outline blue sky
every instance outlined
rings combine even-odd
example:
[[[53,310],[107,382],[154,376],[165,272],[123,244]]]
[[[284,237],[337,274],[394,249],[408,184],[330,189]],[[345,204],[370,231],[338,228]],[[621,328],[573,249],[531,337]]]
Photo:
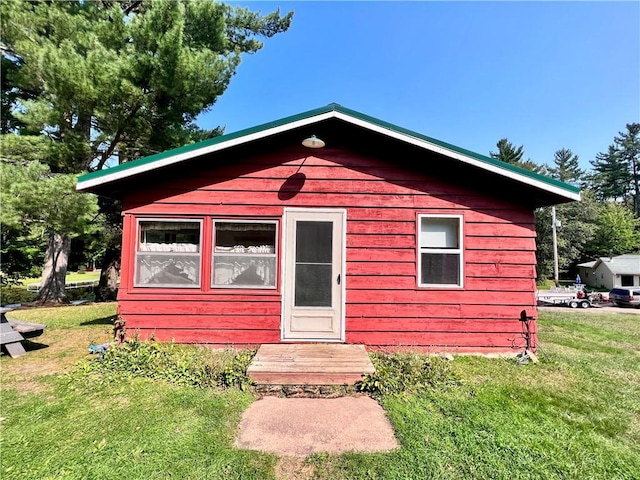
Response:
[[[295,11],[290,30],[265,41],[263,50],[245,57],[228,89],[211,109],[197,120],[202,128],[224,125],[226,134],[336,102],[346,107],[485,155],[496,150],[496,141],[506,136],[515,146],[524,145],[525,156],[540,164],[552,163],[554,151],[567,147],[579,156],[583,168],[590,168],[589,162],[599,152],[604,152],[627,123],[640,122],[640,1],[563,2],[473,1],[347,2],[233,2],[265,14],[279,7],[282,12]]]

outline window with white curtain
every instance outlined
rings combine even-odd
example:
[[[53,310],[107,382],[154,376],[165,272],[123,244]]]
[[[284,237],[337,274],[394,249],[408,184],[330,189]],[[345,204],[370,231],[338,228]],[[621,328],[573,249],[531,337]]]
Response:
[[[419,244],[418,267],[418,285],[427,287],[431,286],[438,287],[461,287],[463,283],[462,217],[453,215],[419,215],[419,229],[418,234]]]
[[[200,286],[200,254],[202,220],[172,219],[153,220],[139,219],[137,225],[137,241],[134,284],[137,287],[153,287],[192,288]]]
[[[276,288],[276,256],[277,222],[270,221],[214,220],[214,232],[212,262],[211,287],[228,288]]]

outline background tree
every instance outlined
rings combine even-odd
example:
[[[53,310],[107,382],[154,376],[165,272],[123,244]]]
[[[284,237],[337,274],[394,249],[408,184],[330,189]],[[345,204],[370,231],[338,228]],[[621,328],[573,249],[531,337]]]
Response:
[[[607,151],[598,153],[595,159],[590,162],[593,171],[589,178],[592,187],[600,200],[608,200],[621,201],[628,205],[634,212],[636,216],[640,216],[640,124],[636,123],[626,124],[626,131],[619,133],[614,139],[613,143],[608,147]]]
[[[596,234],[600,208],[600,204],[595,198],[594,193],[586,189],[582,194],[582,200],[578,202],[572,202],[556,206],[556,220],[560,222],[561,227],[557,228],[558,266],[560,271],[568,271],[579,262],[584,261],[586,247],[593,239]],[[554,255],[552,243],[552,221],[551,208],[536,209],[536,247],[537,271],[539,279],[554,278]]]
[[[506,137],[497,142],[497,151],[489,154],[493,158],[540,173],[560,181],[582,187],[582,201],[556,205],[556,218],[562,225],[557,231],[559,270],[566,273],[572,271],[578,263],[600,257],[640,251],[640,241],[638,237],[640,230],[640,123],[626,124],[626,129],[616,135],[606,151],[597,154],[595,159],[590,162],[592,170],[588,172],[580,168],[579,157],[566,147],[555,151],[552,165],[539,166],[529,159],[523,162],[524,146],[515,147]],[[551,207],[536,209],[537,250],[536,255],[539,280],[552,278],[554,273],[554,257],[552,236]]]
[[[0,165],[0,200],[2,204],[0,219],[3,225],[14,231],[28,231],[31,238],[42,237],[46,242],[46,248],[41,287],[37,298],[38,302],[66,302],[65,289],[66,266],[71,238],[86,230],[87,226],[97,211],[95,196],[80,194],[74,191],[77,176],[70,174],[52,174],[48,166],[38,161],[27,161],[13,162],[3,155]],[[42,144],[42,151],[46,150],[46,146]]]
[[[513,165],[532,171],[539,171],[541,167],[530,159],[522,160],[524,153],[524,146],[515,147],[507,138],[502,138],[496,144],[498,151],[496,152],[490,151],[490,157],[504,162]]]
[[[585,246],[585,256],[591,258],[596,258],[602,256],[614,256],[622,254],[632,253],[640,251],[640,220],[628,206],[613,202],[607,202],[601,204],[596,222],[596,229],[593,237],[589,240]]]
[[[524,148],[522,145],[516,148],[507,138],[503,138],[498,141],[496,145],[499,151],[495,152],[490,152],[490,157],[497,159],[510,164],[516,165],[520,163],[524,153]]]
[[[579,167],[579,157],[573,153],[570,149],[563,148],[558,150],[554,154],[553,167],[548,167],[544,173],[549,176],[563,182],[575,185],[579,185],[584,180],[585,171]]]
[[[601,152],[597,153],[595,159],[590,162],[592,166],[592,171],[589,176],[589,182],[593,189],[598,200],[604,201],[611,200],[628,202],[630,195],[630,180],[627,167],[619,158],[619,153],[613,144],[608,147],[607,152]]]
[[[265,15],[207,0],[143,1],[103,1],[29,2],[6,0],[0,4],[0,40],[4,65],[8,66],[3,82],[3,92],[13,92],[2,106],[12,115],[3,116],[3,128],[18,137],[35,132],[53,143],[46,161],[52,173],[73,174],[96,170],[221,133],[221,129],[203,131],[195,125],[196,117],[211,107],[227,87],[240,62],[242,54],[256,52],[264,46],[257,38],[268,38],[289,29],[292,13],[281,16],[279,11]],[[116,290],[112,272],[120,258],[111,258],[113,269],[103,265],[102,292],[113,298]],[[113,217],[109,200],[100,201],[105,220]],[[60,263],[68,256],[68,243],[62,241],[61,248],[67,252],[58,256]],[[110,237],[112,246],[120,242],[116,235]],[[64,290],[51,295],[64,298]],[[67,267],[59,263],[61,272]]]
[[[556,211],[555,216],[562,226],[556,229],[558,264],[559,270],[568,270],[574,265],[583,259],[585,246],[595,235],[595,222],[598,216],[598,205],[592,192],[583,191],[581,203],[562,204],[555,207]],[[554,260],[552,222],[552,207],[536,209],[537,248],[536,253],[539,278],[550,278],[554,276]],[[563,148],[554,152],[553,167],[541,168],[541,173],[563,182],[576,185],[581,182],[584,172],[579,166],[578,156],[573,154],[569,149]]]
[[[633,193],[633,210],[636,216],[640,216],[640,123],[632,123],[626,125],[626,131],[620,132],[618,136],[614,137],[614,143],[619,153],[619,157],[622,163],[628,167],[630,175],[631,185],[631,189]]]

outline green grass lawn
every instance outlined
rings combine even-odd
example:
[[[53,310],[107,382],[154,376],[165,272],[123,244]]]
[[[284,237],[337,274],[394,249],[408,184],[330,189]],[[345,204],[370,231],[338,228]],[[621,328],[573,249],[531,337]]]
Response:
[[[409,395],[388,396],[380,400],[393,424],[402,448],[394,452],[377,454],[313,455],[294,467],[281,467],[292,460],[233,448],[235,432],[243,410],[254,400],[253,394],[236,389],[181,387],[145,378],[82,376],[80,367],[88,362],[87,345],[110,340],[115,304],[100,304],[12,312],[14,317],[48,324],[46,333],[36,339],[27,356],[17,359],[1,357],[2,377],[0,413],[2,479],[268,479],[273,478],[368,479],[638,479],[640,467],[640,315],[574,311],[540,312],[540,363],[517,366],[513,359],[458,356],[452,364],[460,380],[459,384]]]
[[[88,272],[68,272],[65,278],[67,283],[70,282],[97,281],[100,279],[100,270],[96,270]],[[41,279],[39,276],[35,278],[27,278],[22,280],[22,285],[26,286],[30,284],[35,284],[40,283]]]

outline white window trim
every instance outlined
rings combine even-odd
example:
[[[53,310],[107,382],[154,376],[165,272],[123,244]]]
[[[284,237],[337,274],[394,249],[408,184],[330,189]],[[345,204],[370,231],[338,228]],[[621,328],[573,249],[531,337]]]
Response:
[[[210,289],[249,289],[276,290],[278,286],[278,274],[277,270],[278,266],[278,238],[279,221],[272,219],[267,220],[253,219],[217,218],[212,220],[211,262]],[[215,252],[216,242],[216,223],[236,223],[259,224],[275,224],[274,253],[247,253],[233,252],[227,253]],[[267,257],[274,257],[274,268],[276,268],[274,286],[264,285],[219,285],[214,283],[215,276],[214,257],[224,257],[227,256],[253,256],[262,258]]]
[[[194,218],[184,217],[178,218],[156,217],[148,218],[136,218],[135,254],[134,261],[133,284],[134,288],[160,288],[193,289],[201,289],[202,269],[203,220],[199,218]],[[140,227],[140,222],[164,222],[187,223],[197,223],[199,226],[199,250],[197,253],[191,252],[142,252],[139,250],[140,246],[140,236],[141,232]],[[197,257],[199,268],[198,283],[190,285],[178,284],[153,284],[143,283],[141,284],[137,282],[138,274],[138,255],[141,254],[163,256],[171,256],[177,253],[186,256]]]
[[[417,263],[417,284],[419,288],[460,289],[464,288],[464,246],[463,242],[464,236],[464,219],[463,215],[451,214],[418,214],[418,219],[416,228],[417,232],[417,246],[416,244],[417,255],[416,259]],[[422,275],[422,260],[421,255],[423,252],[436,253],[458,254],[460,258],[459,265],[459,284],[431,284],[421,283]],[[421,226],[423,218],[435,218],[458,219],[458,249],[443,249],[422,247],[422,233]]]

